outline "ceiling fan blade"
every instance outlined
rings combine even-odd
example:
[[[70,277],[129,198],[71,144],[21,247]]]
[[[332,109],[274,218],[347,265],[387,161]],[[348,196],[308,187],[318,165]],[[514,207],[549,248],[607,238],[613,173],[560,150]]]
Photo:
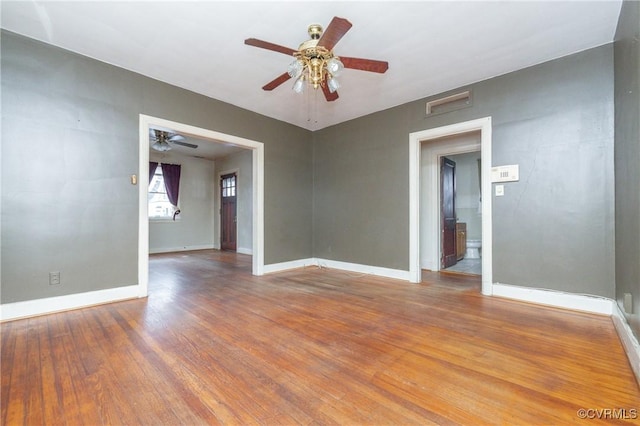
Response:
[[[350,22],[344,18],[334,17],[318,41],[318,46],[322,46],[328,50],[331,51],[338,42],[346,33],[352,26]]]
[[[330,90],[326,81],[326,76],[325,78],[325,82],[321,86],[323,92],[326,100],[330,102],[335,100],[339,98],[337,91],[336,91],[332,93]]]
[[[291,78],[291,76],[286,72],[281,75],[264,86],[261,88],[266,91],[270,91],[274,89],[282,84]]]
[[[291,56],[298,51],[293,49],[254,38],[250,38],[245,40],[244,44],[256,47],[274,51],[282,53]]]
[[[155,129],[150,128],[149,131],[149,135],[150,139],[155,140],[159,139],[158,138],[157,134]]]
[[[171,143],[195,149],[196,148],[198,148],[198,145],[196,145],[178,140],[172,140]]]
[[[355,69],[360,70],[379,73],[385,73],[388,69],[388,62],[375,60],[357,58],[347,57],[340,56],[339,59],[343,64],[345,68]]]

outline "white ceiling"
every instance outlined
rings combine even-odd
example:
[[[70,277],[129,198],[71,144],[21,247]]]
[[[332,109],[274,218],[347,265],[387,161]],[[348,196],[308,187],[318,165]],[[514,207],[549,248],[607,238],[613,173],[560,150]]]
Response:
[[[220,2],[216,1],[174,2],[158,1],[126,2],[92,2],[3,1],[1,15],[2,28],[64,48],[271,117],[312,130],[321,128],[613,41],[622,1],[583,1],[487,2],[483,1],[341,2]],[[295,49],[307,38],[308,24],[319,23],[326,27],[334,16],[345,17],[354,25],[334,49],[335,54],[389,61],[389,69],[385,75],[346,69],[340,79],[339,100],[327,103],[320,91],[308,91],[301,96],[292,92],[292,80],[268,93],[260,88],[284,72],[291,61],[286,55],[245,45],[243,40],[253,37]]]

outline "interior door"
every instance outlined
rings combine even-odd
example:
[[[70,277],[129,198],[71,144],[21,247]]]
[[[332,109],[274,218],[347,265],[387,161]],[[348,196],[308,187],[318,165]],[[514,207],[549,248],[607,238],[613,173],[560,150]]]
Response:
[[[221,208],[221,250],[235,251],[237,246],[236,240],[237,230],[237,176],[235,172],[230,174],[222,175],[220,180]]]
[[[455,198],[455,171],[456,163],[448,158],[441,157],[440,171],[441,181],[441,268],[447,268],[457,263],[456,236],[456,221]]]

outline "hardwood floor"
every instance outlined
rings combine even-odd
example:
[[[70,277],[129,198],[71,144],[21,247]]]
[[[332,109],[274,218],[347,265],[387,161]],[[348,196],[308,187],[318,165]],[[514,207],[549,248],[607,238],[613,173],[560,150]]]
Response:
[[[562,424],[580,422],[581,413],[591,417],[587,424],[639,423],[640,393],[610,318],[480,296],[480,277],[425,273],[422,285],[313,267],[259,277],[251,276],[251,257],[207,250],[150,257],[150,297],[2,324],[1,406],[2,425],[201,424],[363,424],[370,425],[413,424]]]

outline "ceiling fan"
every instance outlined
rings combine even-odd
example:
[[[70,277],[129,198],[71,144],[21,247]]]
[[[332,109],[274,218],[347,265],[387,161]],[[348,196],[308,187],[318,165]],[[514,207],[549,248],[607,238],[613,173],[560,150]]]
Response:
[[[178,134],[168,132],[156,129],[149,129],[149,135],[151,144],[151,148],[158,151],[163,152],[171,150],[172,148],[171,144],[179,145],[195,149],[199,146],[197,145],[186,142],[184,137]]]
[[[324,32],[321,26],[317,24],[313,24],[308,27],[308,33],[311,38],[300,45],[297,50],[253,38],[246,39],[244,44],[294,56],[295,60],[289,65],[288,71],[263,86],[263,90],[270,91],[292,78],[296,79],[293,88],[295,92],[300,93],[304,90],[305,82],[315,89],[321,88],[327,101],[335,101],[338,97],[337,90],[340,86],[336,78],[344,68],[380,73],[386,73],[389,64],[385,61],[357,58],[334,55],[333,48],[352,26],[350,22],[344,18],[334,17]]]

